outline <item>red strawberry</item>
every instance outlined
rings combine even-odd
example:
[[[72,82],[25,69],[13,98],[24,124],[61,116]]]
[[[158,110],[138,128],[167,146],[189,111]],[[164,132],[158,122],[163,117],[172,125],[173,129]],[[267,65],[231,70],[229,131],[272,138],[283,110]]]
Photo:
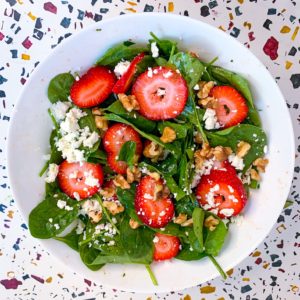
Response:
[[[117,156],[118,156],[123,144],[128,141],[132,141],[136,142],[136,155],[140,155],[142,151],[142,143],[139,135],[131,126],[124,124],[120,123],[116,123],[107,130],[103,138],[103,144],[104,148],[108,154],[107,160],[109,165],[111,169],[120,174],[126,174],[127,164],[122,161],[117,161]]]
[[[246,192],[240,179],[231,171],[216,170],[212,170],[210,174],[202,176],[200,181],[197,187],[196,192],[197,199],[200,205],[206,210],[213,212],[219,216],[220,218],[224,218],[234,216],[240,213],[246,204],[247,198]]]
[[[79,199],[84,199],[91,196],[96,193],[99,189],[103,182],[103,177],[104,177],[101,165],[86,162],[76,163],[70,163],[65,160],[61,163],[59,167],[58,178],[58,183],[62,191],[70,197],[79,200]]]
[[[246,101],[243,97],[237,90],[232,87],[228,86],[216,86],[211,90],[210,95],[218,100],[216,111],[216,115],[219,123],[224,127],[222,128],[227,128],[236,125],[240,123],[247,117],[248,111],[248,107]]]
[[[145,55],[144,53],[141,53],[135,57],[130,64],[128,69],[116,83],[113,88],[112,91],[117,94],[120,93],[126,93],[128,90],[134,78],[136,71],[137,64],[141,62]]]
[[[159,261],[166,260],[170,259],[174,257],[178,254],[180,247],[180,239],[175,236],[171,236],[159,233],[156,233],[154,240],[154,253],[153,257],[155,261]]]
[[[217,170],[221,170],[231,172],[236,175],[236,169],[230,164],[228,160],[225,160],[221,162],[222,161],[215,160],[214,162],[213,169]]]
[[[108,98],[111,93],[116,80],[114,73],[107,68],[102,66],[97,66],[90,69],[77,81],[75,81],[71,88],[70,92],[70,96],[74,104],[81,108],[87,108],[95,106],[101,103]]]
[[[135,209],[138,215],[142,222],[151,227],[156,228],[160,228],[166,226],[172,218],[174,214],[174,207],[173,203],[170,198],[160,196],[160,192],[162,191],[163,187],[163,182],[161,179],[157,181],[153,178],[149,176],[144,176],[141,180],[137,187],[135,197]]]
[[[105,182],[104,183],[102,187],[104,189],[110,189],[114,190],[114,194],[110,197],[110,200],[115,201],[119,200],[118,199],[116,192],[116,187],[112,179],[109,180]]]
[[[150,69],[139,76],[133,86],[132,91],[140,105],[140,109],[139,112],[145,117],[152,120],[164,120],[174,118],[181,114],[184,109],[188,95],[188,91],[186,83],[182,76],[172,69],[165,67],[155,67],[157,68]]]

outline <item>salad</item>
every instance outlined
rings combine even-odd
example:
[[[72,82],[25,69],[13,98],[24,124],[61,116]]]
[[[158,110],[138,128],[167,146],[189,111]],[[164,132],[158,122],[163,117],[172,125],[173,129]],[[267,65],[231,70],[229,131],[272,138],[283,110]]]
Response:
[[[154,284],[158,284],[150,267],[151,262],[173,259],[192,261],[208,257],[225,278],[225,273],[216,260],[227,237],[230,224],[242,222],[241,213],[249,200],[249,189],[257,189],[268,161],[265,157],[267,150],[267,140],[246,79],[235,73],[215,65],[216,59],[205,63],[197,53],[179,50],[176,41],[158,38],[152,32],[149,43],[142,47],[128,40],[111,48],[83,74],[60,73],[49,82],[48,95],[51,106],[48,111],[54,126],[50,136],[50,154],[46,156],[47,161],[39,176],[46,174],[45,198],[30,212],[29,227],[32,236],[42,239],[53,238],[66,244],[79,253],[82,261],[88,268],[95,271],[109,263],[132,263],[145,265]]]

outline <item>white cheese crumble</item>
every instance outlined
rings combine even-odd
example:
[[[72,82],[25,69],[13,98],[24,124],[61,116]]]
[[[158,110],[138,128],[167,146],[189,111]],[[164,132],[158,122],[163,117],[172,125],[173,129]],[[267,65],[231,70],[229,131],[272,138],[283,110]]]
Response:
[[[237,169],[238,170],[243,170],[244,166],[244,164],[243,159],[234,154],[230,154],[228,158],[229,161],[231,165]]]
[[[268,150],[268,146],[266,144],[263,149],[264,154],[267,154]]]
[[[156,235],[153,239],[153,243],[155,243],[159,242],[159,239]]]
[[[69,102],[63,102],[59,101],[55,103],[54,103],[51,108],[51,112],[52,112],[56,120],[59,121],[63,120],[65,118],[66,114],[69,109],[71,105]]]
[[[94,236],[97,235],[102,234],[107,237],[111,237],[112,238],[115,234],[116,236],[116,229],[109,223],[101,223],[95,227]]]
[[[203,119],[205,122],[205,127],[207,130],[218,129],[221,127],[217,120],[216,113],[214,109],[208,108],[207,108],[203,117]]]
[[[102,208],[97,200],[87,200],[87,202],[86,200],[82,206],[82,211],[80,212],[83,212],[87,214],[92,211],[102,211]]]
[[[163,77],[167,79],[171,77],[173,74],[171,71],[167,71],[169,72],[163,74]]]
[[[125,74],[129,67],[130,66],[130,62],[126,60],[125,61],[121,61],[115,66],[114,71],[115,75],[119,78],[123,75]]]
[[[192,88],[195,90],[199,90],[200,88],[199,84],[197,84]]]
[[[59,230],[60,228],[59,224],[56,223],[53,225],[56,230]]]
[[[53,222],[53,218],[49,218],[48,220],[51,224]]]
[[[84,223],[80,220],[79,219],[76,229],[76,234],[82,234],[82,232],[83,232],[85,227]]]
[[[225,208],[227,209],[223,208],[225,209],[220,210],[220,213],[224,215],[226,217],[231,217],[233,215],[234,211],[234,209],[230,208]]]
[[[56,164],[50,164],[48,170],[45,180],[48,183],[50,183],[54,182],[56,178],[59,171],[59,166]]]
[[[156,44],[156,42],[152,42],[151,45],[151,50],[152,56],[153,58],[157,58],[159,55],[159,50]]]
[[[91,169],[89,172],[84,172],[85,180],[85,184],[92,187],[99,187],[99,180],[93,176],[93,173]],[[98,201],[97,202],[98,204]]]
[[[154,77],[153,76],[153,72],[152,68],[149,67],[148,69],[147,76],[150,78]]]
[[[79,201],[80,199],[81,201],[80,196],[78,192],[74,192],[73,195],[75,199]]]
[[[62,200],[58,200],[57,203],[57,207],[61,209],[64,209],[67,203],[66,201]]]

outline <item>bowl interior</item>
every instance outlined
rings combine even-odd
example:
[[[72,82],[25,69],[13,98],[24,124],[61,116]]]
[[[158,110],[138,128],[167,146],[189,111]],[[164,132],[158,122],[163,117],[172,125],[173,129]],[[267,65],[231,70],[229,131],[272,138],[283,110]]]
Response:
[[[221,31],[206,24],[189,18],[164,14],[139,14],[130,16],[122,16],[99,23],[70,38],[55,50],[51,54],[35,71],[26,85],[16,106],[9,133],[8,152],[9,176],[13,193],[18,205],[26,220],[31,210],[42,200],[44,193],[44,180],[37,176],[44,162],[43,155],[49,153],[49,136],[52,125],[47,113],[49,105],[46,93],[49,80],[59,73],[70,71],[83,71],[89,68],[105,50],[119,42],[131,39],[139,43],[144,43],[148,40],[150,30],[160,37],[168,37],[178,40],[180,47],[199,53],[202,59],[208,61],[217,56],[219,65],[242,74],[249,80],[255,101],[260,113],[269,142],[269,165],[263,179],[260,190],[253,192],[244,212],[244,221],[241,226],[231,226],[230,233],[225,246],[217,260],[226,271],[241,261],[265,238],[275,222],[282,208],[287,196],[292,177],[294,150],[292,126],[285,102],[278,87],[266,69],[249,50]],[[182,289],[196,285],[216,277],[218,273],[210,262],[206,259],[196,262],[184,262],[176,260],[153,265],[153,269],[160,286],[153,286],[144,267],[136,265],[108,265],[96,272],[89,271],[81,262],[78,254],[63,244],[54,240],[42,240],[43,245],[50,253],[79,274],[103,285],[116,287],[123,290],[142,292],[159,292]]]

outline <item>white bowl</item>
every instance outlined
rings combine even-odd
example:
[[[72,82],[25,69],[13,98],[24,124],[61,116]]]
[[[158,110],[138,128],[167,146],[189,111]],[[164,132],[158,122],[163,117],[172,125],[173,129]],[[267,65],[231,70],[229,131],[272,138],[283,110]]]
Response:
[[[150,30],[160,37],[168,37],[178,40],[180,47],[199,53],[202,59],[208,61],[218,56],[217,64],[242,74],[249,80],[255,101],[260,113],[269,143],[268,157],[270,161],[259,190],[253,192],[244,212],[244,221],[241,226],[231,226],[226,244],[217,260],[225,270],[232,268],[242,260],[261,243],[273,226],[286,200],[291,182],[294,162],[294,143],[292,126],[285,101],[276,83],[261,62],[246,48],[224,32],[204,23],[185,17],[167,14],[148,13],[122,16],[105,21],[90,27],[75,35],[56,48],[34,72],[24,88],[15,108],[13,117],[10,123],[8,147],[8,157],[9,177],[13,194],[26,221],[30,212],[42,199],[44,194],[44,180],[37,176],[44,162],[42,157],[49,152],[49,136],[52,125],[47,113],[49,102],[46,95],[47,87],[51,78],[60,73],[70,71],[86,70],[111,46],[128,39],[143,43],[147,42]],[[41,240],[41,242],[50,253],[79,274],[98,283],[123,290],[141,292],[162,292],[178,290],[197,285],[218,276],[218,272],[207,258],[196,262],[187,262],[176,260],[153,264],[153,270],[159,282],[157,287],[153,285],[144,267],[137,265],[108,265],[96,272],[91,271],[82,264],[78,254],[60,242],[53,240]]]

